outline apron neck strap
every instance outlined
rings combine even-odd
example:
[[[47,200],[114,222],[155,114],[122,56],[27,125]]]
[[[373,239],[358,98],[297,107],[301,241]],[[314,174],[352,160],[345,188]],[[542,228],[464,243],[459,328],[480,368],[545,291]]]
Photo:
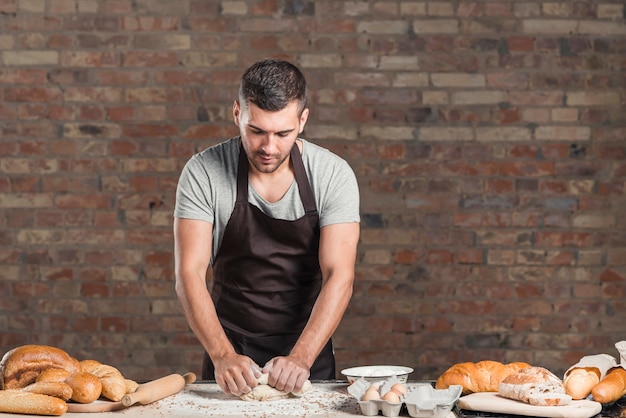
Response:
[[[294,169],[295,177],[297,183],[300,196],[306,214],[317,212],[314,197],[306,173],[298,146],[295,142],[290,152],[291,163]],[[242,144],[240,144],[239,151],[237,183],[237,202],[248,202],[248,182],[249,162]]]

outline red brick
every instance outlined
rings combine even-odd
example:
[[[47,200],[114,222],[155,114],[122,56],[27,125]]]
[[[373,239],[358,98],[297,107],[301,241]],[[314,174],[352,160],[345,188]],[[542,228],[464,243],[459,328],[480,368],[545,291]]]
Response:
[[[60,100],[61,96],[61,92],[59,89],[52,87],[16,87],[14,88],[6,88],[4,91],[4,100],[8,102],[52,102]]]
[[[468,249],[466,250],[459,250],[456,254],[456,262],[463,264],[482,264],[484,256],[482,250],[472,250]]]
[[[236,25],[235,20],[231,19],[217,19],[210,17],[194,17],[187,20],[191,30],[199,33],[204,32],[217,32],[215,33],[230,32],[236,30]]]
[[[129,330],[128,320],[124,318],[118,317],[101,317],[101,327],[102,331],[107,332],[124,332]]]
[[[139,51],[135,52],[128,52],[123,54],[122,59],[122,65],[125,67],[171,67],[176,66],[178,62],[177,54],[173,52],[158,52]]]
[[[428,250],[426,253],[426,260],[425,260],[427,264],[451,264],[453,261],[453,255],[450,251],[444,250]]]
[[[79,317],[72,319],[71,329],[75,330],[77,332],[95,332],[100,331],[99,325],[101,320],[97,317]]]
[[[130,138],[168,138],[176,136],[178,132],[175,126],[168,124],[137,124],[133,125],[126,125],[124,129],[124,135]]]
[[[420,253],[413,249],[400,249],[394,256],[394,262],[400,264],[413,264],[421,257]]]

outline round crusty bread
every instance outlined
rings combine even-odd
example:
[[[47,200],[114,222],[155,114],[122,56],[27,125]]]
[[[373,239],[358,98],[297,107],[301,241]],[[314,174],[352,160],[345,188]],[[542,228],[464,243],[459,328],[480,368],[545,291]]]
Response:
[[[515,362],[504,364],[500,362],[489,360],[484,360],[476,363],[468,362],[455,364],[443,373],[437,380],[435,386],[438,389],[446,389],[452,385],[462,385],[462,395],[480,392],[498,392],[500,383],[505,377],[531,365],[524,362]]]
[[[112,401],[119,402],[126,395],[127,389],[125,379],[119,370],[112,366],[103,364],[95,360],[84,360],[79,363],[82,371],[93,374],[100,379],[102,386],[102,396]]]
[[[15,348],[7,352],[0,361],[0,389],[7,389],[22,388],[34,382],[39,374],[46,369],[55,368],[63,369],[73,373],[80,370],[80,364],[77,360],[61,349],[54,347],[42,345],[23,345]]]
[[[65,381],[72,389],[72,394],[71,399],[76,402],[81,403],[90,403],[98,399],[102,392],[102,384],[99,378],[90,373],[80,371],[70,375]]]
[[[37,415],[44,415],[59,416],[64,414],[68,409],[67,403],[61,399],[46,395],[27,392],[17,389],[11,389],[7,390],[0,390],[0,412],[7,413]]]

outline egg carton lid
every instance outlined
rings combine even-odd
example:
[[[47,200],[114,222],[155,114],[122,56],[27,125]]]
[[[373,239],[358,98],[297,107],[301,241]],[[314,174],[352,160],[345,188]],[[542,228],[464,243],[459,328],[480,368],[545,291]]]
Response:
[[[418,385],[408,392],[404,399],[404,402],[411,417],[429,417],[438,418],[445,417],[452,409],[460,397],[462,392],[462,385],[452,385],[445,389],[436,389],[430,385]]]

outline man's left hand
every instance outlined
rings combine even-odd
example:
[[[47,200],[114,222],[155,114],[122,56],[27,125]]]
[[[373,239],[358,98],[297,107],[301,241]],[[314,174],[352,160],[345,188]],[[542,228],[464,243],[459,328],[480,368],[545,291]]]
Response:
[[[285,357],[276,357],[267,362],[263,369],[263,373],[269,373],[268,380],[269,385],[285,392],[299,392],[310,375],[310,368],[301,360],[290,355]]]

